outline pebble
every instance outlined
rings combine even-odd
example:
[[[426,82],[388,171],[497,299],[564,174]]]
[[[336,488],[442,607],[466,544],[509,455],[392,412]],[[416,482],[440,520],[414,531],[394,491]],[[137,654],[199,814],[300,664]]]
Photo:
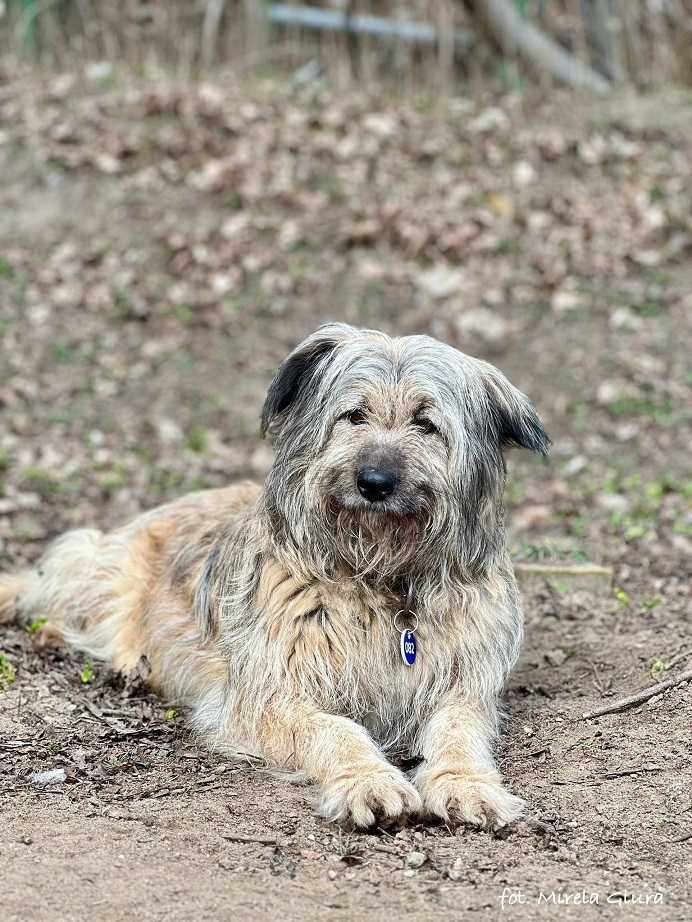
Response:
[[[491,310],[480,307],[464,311],[455,321],[456,328],[462,338],[471,337],[477,337],[490,345],[497,346],[504,343],[509,333],[508,323],[500,316]]]
[[[414,280],[416,287],[424,294],[433,299],[444,299],[461,290],[463,285],[463,275],[460,270],[443,265],[439,265],[432,268],[419,272]]]
[[[418,869],[427,861],[427,856],[425,853],[418,851],[411,851],[406,857],[406,863],[409,868]]]
[[[31,774],[31,780],[33,784],[39,787],[45,787],[54,784],[63,784],[66,780],[66,774],[65,769],[60,768]]]
[[[456,881],[462,879],[465,873],[464,863],[462,858],[458,856],[448,870],[447,875],[450,880]]]

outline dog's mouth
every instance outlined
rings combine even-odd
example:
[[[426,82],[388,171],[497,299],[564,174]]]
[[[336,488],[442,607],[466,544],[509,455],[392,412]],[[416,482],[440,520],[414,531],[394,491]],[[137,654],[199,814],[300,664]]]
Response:
[[[432,517],[431,507],[424,497],[405,498],[400,495],[374,503],[353,495],[344,495],[333,490],[325,499],[325,507],[339,558],[361,576],[375,575],[386,578],[409,568],[414,560],[419,557],[429,535]]]
[[[326,505],[328,513],[332,516],[350,515],[358,519],[367,519],[375,522],[386,519],[393,520],[398,519],[403,521],[427,516],[430,508],[429,498],[423,495],[412,498],[404,498],[400,496],[395,496],[376,502],[370,502],[358,496],[335,493],[328,494]]]

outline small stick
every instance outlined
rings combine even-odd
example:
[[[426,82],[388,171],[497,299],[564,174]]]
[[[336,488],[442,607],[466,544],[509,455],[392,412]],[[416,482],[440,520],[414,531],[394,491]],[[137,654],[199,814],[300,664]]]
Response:
[[[678,651],[666,664],[666,669],[670,669],[671,667],[675,665],[682,660],[687,658],[688,656],[692,655],[692,648],[682,650]]]
[[[593,719],[607,714],[619,712],[644,702],[658,694],[692,679],[692,670],[688,670],[673,678],[642,690],[632,695],[617,700],[610,704],[586,713],[582,715],[582,719]]]
[[[100,721],[107,723],[102,712],[94,705],[88,700],[83,700],[83,704],[87,711]]]
[[[679,836],[666,840],[670,843],[680,843],[685,842],[692,839],[692,831],[691,831]]]
[[[373,850],[381,852],[398,856],[400,854],[399,850],[393,847],[378,843],[370,846]]]
[[[612,780],[617,778],[624,777],[645,772],[654,772],[663,770],[663,766],[651,765],[646,765],[638,767],[633,767],[626,769],[610,771],[601,776],[608,780]]]
[[[276,838],[259,836],[257,837],[249,836],[238,834],[223,834],[222,838],[228,841],[236,843],[255,844],[278,846],[279,842]]]

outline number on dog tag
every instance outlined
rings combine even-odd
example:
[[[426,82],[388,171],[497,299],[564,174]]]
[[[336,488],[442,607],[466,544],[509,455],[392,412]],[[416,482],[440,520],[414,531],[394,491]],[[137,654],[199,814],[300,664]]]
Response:
[[[406,630],[401,632],[400,644],[402,659],[407,666],[413,666],[416,660],[417,646],[415,635],[412,630]]]

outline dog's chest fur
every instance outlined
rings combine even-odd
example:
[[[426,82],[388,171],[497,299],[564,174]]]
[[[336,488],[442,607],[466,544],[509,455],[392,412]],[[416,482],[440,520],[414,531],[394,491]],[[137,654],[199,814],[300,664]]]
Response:
[[[224,633],[231,666],[231,685],[246,686],[247,670],[252,670],[254,687],[272,688],[282,687],[289,694],[327,711],[349,716],[368,726],[384,746],[409,744],[421,722],[450,687],[469,678],[478,641],[477,619],[467,618],[462,610],[440,613],[418,608],[416,635],[419,650],[414,666],[406,666],[400,653],[400,627],[406,620],[401,615],[395,628],[395,615],[404,605],[386,592],[368,589],[348,580],[328,584],[303,581],[288,575],[285,569],[276,563],[264,563],[256,591],[252,625],[226,623]]]

